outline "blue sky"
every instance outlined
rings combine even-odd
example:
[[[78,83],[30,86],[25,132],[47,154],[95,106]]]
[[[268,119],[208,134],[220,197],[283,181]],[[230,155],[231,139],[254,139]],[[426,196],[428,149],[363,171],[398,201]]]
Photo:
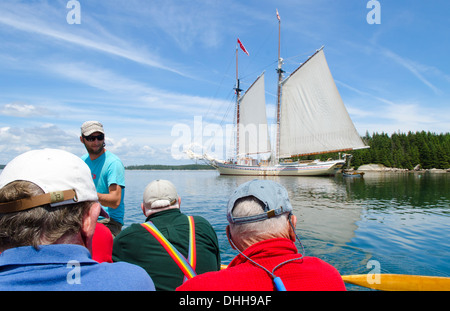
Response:
[[[181,134],[173,129],[190,128],[194,136],[194,118],[201,119],[204,124],[230,124],[232,120],[235,79],[235,49],[238,36],[250,54],[239,53],[239,73],[244,90],[265,70],[267,113],[272,119],[275,103],[278,30],[277,8],[282,20],[281,50],[286,72],[291,72],[318,48],[325,45],[325,54],[340,94],[359,133],[385,132],[430,131],[439,133],[450,131],[450,78],[449,1],[398,0],[394,1],[379,0],[381,24],[368,24],[366,17],[371,10],[365,0],[288,0],[284,1],[190,0],[79,0],[81,11],[80,24],[69,24],[66,18],[70,10],[67,0],[29,1],[1,0],[0,5],[0,164],[5,164],[18,154],[36,148],[62,148],[81,156],[86,151],[79,141],[81,123],[87,120],[100,120],[105,126],[107,148],[120,156],[125,165],[142,164],[184,164],[192,161],[174,159],[172,147]]]

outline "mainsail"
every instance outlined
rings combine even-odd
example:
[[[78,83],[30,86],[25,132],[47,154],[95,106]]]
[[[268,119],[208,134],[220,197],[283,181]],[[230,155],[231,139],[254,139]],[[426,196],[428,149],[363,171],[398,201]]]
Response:
[[[279,149],[278,158],[285,158],[289,157],[357,149],[366,147],[355,128],[343,103],[328,66],[323,50],[320,49],[287,78],[282,83],[281,112],[279,139]]]
[[[238,143],[238,157],[245,156],[251,154],[268,153],[271,149],[267,122],[265,96],[264,79],[264,72],[257,79],[240,99],[239,102],[240,108],[239,106]]]

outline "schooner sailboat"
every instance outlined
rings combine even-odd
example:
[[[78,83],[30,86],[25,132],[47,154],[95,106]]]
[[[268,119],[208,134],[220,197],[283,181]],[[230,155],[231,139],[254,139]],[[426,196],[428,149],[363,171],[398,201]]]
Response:
[[[279,39],[278,58],[277,132],[275,154],[265,161],[258,161],[250,155],[272,152],[267,123],[265,102],[264,73],[258,77],[241,98],[240,95],[239,80],[237,76],[236,91],[237,96],[236,105],[236,155],[234,160],[228,162],[214,159],[205,155],[203,159],[216,168],[221,175],[242,175],[265,176],[277,175],[292,176],[306,176],[333,175],[345,165],[345,159],[322,161],[318,160],[306,162],[285,160],[293,157],[345,151],[367,148],[355,129],[338,91],[330,71],[324,54],[323,47],[317,51],[283,81],[282,59],[280,55],[280,41]],[[280,36],[281,21],[278,14]]]

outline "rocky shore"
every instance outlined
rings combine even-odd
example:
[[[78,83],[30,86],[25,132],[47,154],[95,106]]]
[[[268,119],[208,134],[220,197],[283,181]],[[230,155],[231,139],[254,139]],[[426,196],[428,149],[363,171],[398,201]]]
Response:
[[[428,169],[421,169],[420,165],[417,165],[413,170],[397,168],[393,168],[387,167],[381,164],[366,164],[368,165],[363,165],[358,168],[357,171],[362,172],[383,172],[404,173],[402,172],[408,173],[412,172],[413,173],[450,173],[450,168],[446,169],[434,169],[436,168]]]

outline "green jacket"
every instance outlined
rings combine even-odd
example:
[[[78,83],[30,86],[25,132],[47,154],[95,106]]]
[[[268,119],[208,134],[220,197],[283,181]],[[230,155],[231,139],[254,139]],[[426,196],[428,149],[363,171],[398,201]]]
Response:
[[[163,290],[170,291],[174,290],[183,283],[184,275],[178,266],[158,241],[144,228],[139,224],[133,224],[117,235],[114,240],[112,258],[114,262],[122,261],[135,264],[145,269],[152,279],[157,290]],[[219,271],[221,262],[217,235],[209,222],[201,216],[194,216],[197,256],[196,273],[199,274],[211,271]],[[189,226],[187,216],[181,213],[179,209],[171,209],[150,215],[145,221],[151,220],[158,229],[172,244],[183,256],[188,257],[189,244]]]

